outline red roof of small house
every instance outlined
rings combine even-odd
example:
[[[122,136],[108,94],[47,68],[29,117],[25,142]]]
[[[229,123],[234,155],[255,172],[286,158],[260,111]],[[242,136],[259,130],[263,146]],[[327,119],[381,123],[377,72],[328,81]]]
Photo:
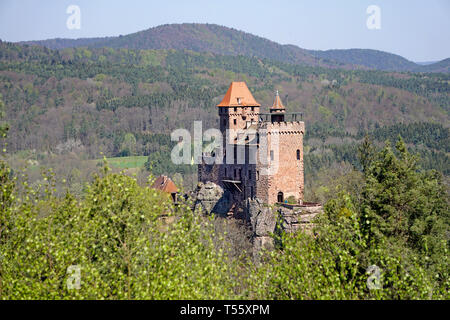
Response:
[[[178,192],[178,189],[175,184],[169,177],[162,175],[156,179],[152,185],[152,189],[153,188],[169,193],[174,193]]]
[[[228,90],[220,104],[217,105],[217,107],[229,107],[250,106],[261,106],[254,98],[252,95],[245,82],[232,82]]]

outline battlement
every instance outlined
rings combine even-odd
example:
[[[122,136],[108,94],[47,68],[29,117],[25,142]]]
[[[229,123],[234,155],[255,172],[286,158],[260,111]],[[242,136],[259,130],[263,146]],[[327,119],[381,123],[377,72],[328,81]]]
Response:
[[[305,125],[303,121],[292,121],[288,122],[282,121],[284,122],[259,122],[258,125],[258,129],[268,130],[269,134],[273,131],[277,131],[280,133],[304,133],[305,131]]]

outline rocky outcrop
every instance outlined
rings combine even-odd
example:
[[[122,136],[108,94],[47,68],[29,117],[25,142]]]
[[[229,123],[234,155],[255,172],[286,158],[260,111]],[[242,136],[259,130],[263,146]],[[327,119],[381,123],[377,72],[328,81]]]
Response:
[[[284,232],[291,233],[296,232],[300,229],[301,231],[310,232],[313,226],[313,219],[319,214],[323,212],[323,207],[318,204],[307,204],[299,206],[281,206],[278,210],[280,219],[279,222],[281,228]]]
[[[272,209],[272,208],[263,204],[263,202],[258,199],[253,200],[249,199],[247,201],[247,208],[248,216],[253,234],[252,236],[253,246],[253,254],[255,258],[262,249],[270,249],[274,247],[273,239],[271,235],[275,230],[277,219],[276,213]]]
[[[218,185],[212,182],[202,183],[200,182],[195,193],[195,201],[194,210],[201,210],[202,213],[208,215],[212,214],[223,215],[223,216],[227,215],[231,208],[233,203],[231,194],[227,191],[225,191]]]
[[[274,241],[271,234],[282,232],[293,233],[300,230],[304,232],[311,232],[313,225],[313,219],[319,214],[323,212],[323,208],[318,204],[292,205],[283,205],[274,208],[266,205],[259,199],[252,200],[248,199],[246,205],[249,220],[253,234],[252,238],[253,242],[253,253],[256,258],[261,249],[265,248],[269,249],[274,247]]]
[[[276,224],[276,215],[269,206],[265,206],[259,199],[251,200],[249,198],[247,206],[248,210],[248,214],[253,232],[255,237],[262,236],[270,236],[270,234],[274,232]]]
[[[263,249],[271,249],[275,246],[273,234],[288,233],[292,233],[300,231],[307,232],[311,232],[313,225],[313,219],[324,211],[320,204],[306,203],[299,205],[294,205],[282,204],[278,206],[269,206],[265,204],[259,198],[247,199],[244,203],[240,203],[241,209],[244,208],[244,218],[250,225],[252,234],[253,250],[254,257],[258,260],[259,252]],[[199,210],[206,215],[214,214],[224,216],[230,216],[230,212],[235,211],[239,203],[233,199],[232,194],[218,185],[212,182],[202,183],[200,182],[193,196],[195,200],[194,205],[194,210]]]

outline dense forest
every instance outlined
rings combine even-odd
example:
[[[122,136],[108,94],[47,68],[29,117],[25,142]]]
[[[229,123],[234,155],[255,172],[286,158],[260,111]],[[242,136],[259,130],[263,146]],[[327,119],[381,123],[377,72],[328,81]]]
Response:
[[[217,126],[218,117],[215,106],[224,95],[230,82],[234,80],[246,81],[255,97],[263,106],[263,112],[272,102],[274,91],[279,89],[283,102],[289,111],[302,112],[306,124],[305,153],[306,196],[308,200],[324,201],[321,191],[323,171],[357,165],[356,146],[368,133],[379,146],[387,140],[393,142],[401,135],[411,152],[421,155],[420,165],[425,169],[436,169],[447,177],[449,173],[449,98],[449,74],[430,74],[334,69],[294,65],[264,59],[171,50],[138,50],[103,48],[71,48],[60,50],[51,50],[43,47],[0,43],[0,93],[5,104],[6,121],[12,126],[6,142],[7,158],[16,170],[26,165],[32,182],[40,179],[40,168],[51,166],[57,174],[71,183],[73,192],[79,194],[91,173],[96,169],[96,163],[91,160],[107,157],[142,155],[149,157],[147,168],[152,164],[153,173],[174,175],[177,171],[187,178],[185,187],[195,187],[195,166],[174,166],[169,159],[173,143],[170,139],[170,131],[179,128],[192,129],[193,120],[202,120],[204,129]],[[148,170],[139,173],[144,181]]]
[[[203,216],[200,212],[193,212],[189,198],[175,206],[168,196],[154,189],[139,185],[137,179],[121,173],[112,173],[106,162],[86,188],[80,199],[67,189],[63,196],[57,196],[55,188],[57,178],[51,170],[44,172],[42,182],[31,187],[25,173],[14,173],[4,161],[0,161],[1,192],[0,197],[0,299],[449,299],[449,275],[448,246],[449,218],[448,197],[439,172],[421,170],[417,165],[417,157],[409,153],[403,141],[399,138],[394,149],[388,144],[378,150],[367,137],[358,149],[361,170],[353,169],[340,179],[356,182],[357,189],[343,183],[325,205],[325,213],[315,221],[314,236],[305,233],[274,235],[277,247],[252,257],[250,244],[244,229],[233,220]],[[380,275],[373,281],[371,269]]]
[[[105,47],[117,49],[130,49],[159,50],[163,49],[188,50],[203,53],[208,52],[225,55],[255,57],[293,64],[309,66],[335,67],[350,69],[367,69],[420,72],[450,72],[450,58],[426,66],[417,64],[400,56],[382,51],[365,49],[352,49],[320,51],[303,49],[293,45],[282,45],[264,38],[231,28],[213,24],[184,23],[182,24],[166,24],[131,34],[114,37],[73,39],[54,39],[24,42],[27,44],[36,44],[52,49],[60,49],[82,47],[100,48]]]

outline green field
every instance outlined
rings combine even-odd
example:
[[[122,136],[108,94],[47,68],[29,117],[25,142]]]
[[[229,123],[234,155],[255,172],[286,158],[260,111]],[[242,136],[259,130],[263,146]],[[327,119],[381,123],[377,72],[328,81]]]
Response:
[[[108,163],[111,167],[120,169],[124,169],[141,168],[143,167],[148,158],[147,156],[130,156],[128,157],[121,157],[107,158]]]

